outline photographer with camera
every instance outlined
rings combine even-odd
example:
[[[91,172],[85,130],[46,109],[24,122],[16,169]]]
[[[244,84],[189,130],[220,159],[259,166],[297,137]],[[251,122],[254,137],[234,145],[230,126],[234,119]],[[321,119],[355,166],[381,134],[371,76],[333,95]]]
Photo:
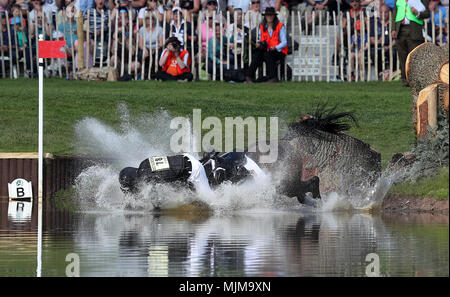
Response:
[[[173,36],[168,38],[165,45],[166,47],[160,57],[159,66],[163,68],[156,74],[156,79],[164,81],[169,80],[188,81],[192,81],[193,77],[192,73],[190,72],[191,58],[187,50],[182,49],[181,44],[177,37]]]
[[[252,83],[257,69],[265,62],[267,68],[268,82],[273,82],[277,81],[276,63],[283,60],[286,56],[288,51],[287,39],[285,26],[278,19],[276,11],[273,7],[268,7],[263,14],[264,18],[262,23],[260,26],[259,40],[256,44],[254,58],[249,67],[246,79],[248,83]]]

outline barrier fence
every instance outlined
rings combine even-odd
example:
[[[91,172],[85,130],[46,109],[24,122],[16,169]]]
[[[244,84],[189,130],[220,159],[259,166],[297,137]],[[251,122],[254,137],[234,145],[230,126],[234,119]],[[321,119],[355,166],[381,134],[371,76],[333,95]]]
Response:
[[[169,21],[164,13],[162,22],[152,13],[148,11],[143,19],[134,18],[133,11],[120,12],[104,10],[99,14],[94,10],[78,16],[62,11],[62,17],[47,20],[45,16],[37,14],[32,20],[30,15],[10,18],[8,14],[0,13],[0,31],[7,34],[0,34],[0,69],[2,78],[36,77],[38,60],[38,34],[44,34],[46,40],[66,40],[66,59],[44,59],[46,77],[77,78],[77,71],[84,68],[116,69],[119,76],[129,75],[136,80],[151,80],[160,67],[159,62],[166,38],[177,35],[192,58],[191,70],[196,80],[226,80],[226,74],[231,70],[246,70],[252,60],[259,32],[259,23],[253,23],[249,15],[235,12],[231,16],[229,11],[224,15],[206,11],[193,15],[187,15],[185,11],[179,18]],[[349,12],[305,12],[293,11],[285,17],[285,21],[289,52],[287,56],[278,66],[278,77],[283,80],[304,81],[359,81],[392,80],[399,75],[399,61],[397,57],[395,41],[391,36],[392,12],[379,14],[363,9],[358,16]],[[425,40],[440,45],[448,42],[448,8],[444,19],[441,11],[431,13],[430,22],[426,21],[424,27]],[[257,77],[265,76],[266,70],[264,65],[257,72]]]

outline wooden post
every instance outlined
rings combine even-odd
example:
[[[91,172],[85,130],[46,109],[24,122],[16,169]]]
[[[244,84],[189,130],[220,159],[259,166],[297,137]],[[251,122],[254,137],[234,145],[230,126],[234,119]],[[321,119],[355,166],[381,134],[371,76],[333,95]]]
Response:
[[[10,22],[8,16],[8,14],[5,14],[6,23],[8,40],[8,45],[9,51],[8,49],[10,66],[9,68],[10,72],[10,78],[13,78],[13,66],[12,51],[13,53],[12,44],[10,28]]]
[[[355,73],[355,79],[357,83],[359,80],[359,52],[357,40],[358,35],[357,35],[356,16],[356,11],[354,11],[354,16],[353,14],[354,22],[354,33],[353,31],[354,37],[355,55],[354,59],[355,59],[354,63],[354,67],[353,69]]]
[[[208,65],[208,46],[209,28],[209,12],[210,11],[206,10],[206,36],[205,53],[205,64],[206,80],[209,80]],[[201,36],[200,37],[201,39]]]
[[[323,60],[322,41],[323,35],[322,30],[323,32],[322,17],[322,11],[318,11],[319,17],[319,81],[322,81],[323,79],[323,74],[322,70],[323,64]]]
[[[248,59],[249,65],[251,64],[252,60],[252,34],[251,30],[252,26],[252,17],[251,19],[250,14],[248,14],[248,19],[250,31],[249,29],[249,35],[248,52]]]
[[[131,75],[132,69],[131,70],[132,62],[132,57],[133,51],[132,47],[133,43],[133,28],[132,15],[132,11],[130,10],[128,10],[129,18],[129,35],[128,56],[128,74]]]
[[[313,61],[312,64],[313,65],[312,72],[312,81],[315,82],[315,72],[314,70],[316,66],[315,59],[315,12],[313,9],[312,14],[312,38],[313,42],[312,49],[313,47],[312,56]]]
[[[374,38],[375,42],[374,47],[374,60],[375,76],[375,80],[379,80],[378,65],[378,28],[377,23],[378,17],[378,13],[376,10],[374,13]],[[380,35],[381,36],[382,44],[383,46],[384,38],[384,32],[382,31]]]
[[[198,57],[198,66],[199,80],[203,79],[202,78],[202,44],[201,40],[202,40],[201,36],[202,30],[201,22],[202,18],[202,11],[199,11],[198,16],[198,20],[197,24],[198,30],[198,50],[199,48]]]
[[[121,15],[121,22],[122,36],[121,53],[121,67],[120,76],[123,76],[124,74],[124,68],[125,50],[125,45],[126,47],[125,40],[125,34],[126,36],[124,21],[124,13],[120,13]]]
[[[291,34],[292,44],[291,43],[292,49],[292,55],[293,59],[292,60],[292,65],[294,60],[295,44],[295,14],[293,10],[291,13],[291,24],[292,30]],[[287,66],[285,63],[285,79],[287,82]],[[292,81],[294,81],[293,74],[292,72]],[[285,59],[286,61],[286,58]]]
[[[342,25],[343,23],[343,13],[341,12],[339,12],[339,28],[340,26],[339,32],[340,36],[339,40],[340,58],[340,77],[343,82],[345,80],[344,73],[344,37],[343,30],[344,30]]]
[[[90,9],[88,9],[87,12],[87,26],[86,31],[87,29],[86,37],[87,35],[86,42],[86,52],[87,60],[85,56],[85,63],[86,68],[89,68],[89,62],[91,57],[90,50],[90,12],[89,14]]]
[[[4,78],[6,77],[5,70],[4,53],[4,51],[3,46],[0,46],[1,55],[2,73],[2,77]],[[2,12],[0,12],[0,32],[4,31],[3,30],[2,25]],[[3,38],[3,34],[0,34],[0,44],[3,45],[4,43]]]
[[[72,24],[73,20],[72,16],[70,19],[69,17],[70,33],[71,46],[72,64],[72,72],[73,78],[76,78],[75,63],[74,46],[73,33],[74,33]],[[68,73],[67,75],[69,76]]]
[[[300,11],[297,11],[298,20],[299,32],[299,39],[298,37],[299,42],[298,59],[298,81],[301,81],[301,75],[302,65],[301,61],[302,57],[301,55],[302,41],[301,43],[302,37],[302,29],[301,16]],[[293,25],[294,27],[294,22]]]
[[[259,41],[259,37],[258,39],[260,32],[259,34],[260,26],[256,26],[256,40],[254,41],[258,42]],[[256,77],[258,78],[260,74],[259,71],[259,69],[257,69],[255,74],[255,78]]]
[[[151,80],[151,75],[153,63],[153,52],[152,54],[153,49],[151,47],[149,53],[149,57],[148,76],[147,74],[148,80]],[[147,10],[146,13],[146,17],[150,17],[150,22],[149,26],[150,32],[150,39],[152,35],[153,29],[152,23],[153,21],[153,15],[152,13],[148,14]],[[157,36],[155,46],[156,46],[155,50],[155,54],[156,52],[159,45],[158,46],[160,36],[157,33]],[[159,21],[158,20],[156,16],[156,28],[154,28],[158,33],[158,26]],[[143,72],[142,76],[144,77],[145,69],[144,57],[143,60]],[[146,32],[144,35],[144,45],[146,42],[146,34],[147,36]],[[145,22],[146,24],[145,18],[144,20],[144,31],[145,33],[146,31]],[[156,54],[155,55],[155,61],[156,59]],[[150,45],[151,43],[151,39],[150,40]]]
[[[370,81],[371,79],[371,55],[370,36],[370,32],[371,34],[370,27],[370,17],[368,12],[367,11],[368,16],[366,20],[367,23],[366,24],[367,40],[368,44],[367,59],[368,63],[367,64],[367,81]],[[374,26],[376,26],[376,19],[373,21],[375,21]],[[376,40],[376,37],[375,38]]]
[[[386,80],[385,75],[384,77],[386,64],[385,57],[386,52],[385,54],[384,37],[385,39],[384,35],[387,29],[386,27],[385,29],[385,16],[383,12],[382,17],[382,26],[381,28],[383,36],[383,40],[381,54],[382,72],[383,76],[382,77],[383,81]],[[388,32],[389,35],[391,35],[391,32]]]
[[[449,25],[450,21],[449,23],[450,18],[449,13],[450,11],[448,7],[447,6],[446,15],[447,19],[446,24],[447,39],[447,43],[450,41],[448,40],[450,36],[449,37],[450,31],[450,23]]]
[[[30,17],[28,13],[27,17],[28,23],[27,21],[28,27],[28,37],[29,51],[30,63],[31,77],[34,78],[34,67],[33,56],[32,47],[31,28],[32,22]],[[1,18],[1,13],[0,16]]]
[[[227,9],[227,25],[226,29],[227,37],[227,49],[226,53],[227,57],[227,70],[229,70],[230,65],[230,56],[229,58],[230,50],[230,34],[229,30],[230,24],[230,13]]]
[[[187,21],[188,17],[187,14],[187,10],[184,10],[183,13],[184,17],[183,28],[184,28],[183,33],[183,48],[187,50],[188,41],[187,36]],[[192,56],[191,57],[192,59]]]
[[[431,19],[432,35],[432,43],[436,44],[435,28],[435,15],[434,11],[431,11]]]
[[[220,41],[219,40],[220,52],[220,81],[221,81],[225,80],[223,78],[223,19],[222,15],[219,15],[220,37],[219,35]]]
[[[97,42],[97,12],[94,8],[94,21],[93,19],[94,26],[93,35],[94,33],[94,38],[93,55],[93,66],[95,67],[96,56]]]
[[[78,68],[79,70],[84,68],[84,40],[83,19],[83,15],[81,11],[77,9],[76,14],[77,34],[77,38],[78,44],[77,42],[78,62]],[[75,59],[75,57],[72,58]]]
[[[333,16],[334,34],[334,50],[335,48],[334,55],[334,69],[333,74],[334,80],[336,80],[338,76],[338,73],[336,73],[337,69],[338,69],[337,64],[338,54],[337,47],[337,43],[338,37],[337,39],[338,34],[337,29],[336,14],[334,10],[333,12]]]
[[[389,34],[389,73],[389,80],[392,81],[393,71],[393,51],[392,36],[393,35]],[[392,28],[393,25],[392,20],[392,13],[390,10],[389,15],[390,24],[389,28]]]
[[[348,48],[347,46],[348,52],[347,71],[348,82],[349,81],[351,81],[351,65],[352,61],[351,52],[351,35],[350,20],[351,22],[349,11],[346,12],[347,20],[347,27],[346,25],[347,33],[347,40]]]
[[[308,34],[309,29],[308,18],[308,11],[305,11],[305,35],[306,39],[305,52],[305,58],[304,56],[305,64],[305,80],[308,81],[309,79],[309,50],[310,38]]]
[[[20,60],[18,48],[19,48],[17,34],[17,27],[15,18],[13,16],[14,20],[14,24],[13,29],[14,27],[14,33],[15,49],[17,65],[16,64],[16,69],[18,77],[20,77],[20,64],[19,60]],[[12,61],[11,62],[12,64]]]
[[[63,33],[64,41],[66,38],[66,26],[67,20],[66,9],[63,9],[63,24],[62,22],[63,29]],[[67,42],[66,40],[65,51],[66,55],[65,56],[65,68],[66,78],[70,77],[69,76],[68,62],[67,55],[67,49],[66,51],[67,46]],[[57,26],[57,30],[58,28],[60,26]]]
[[[361,57],[360,61],[361,67],[361,77],[360,81],[365,81],[365,40],[366,42],[365,33],[365,22],[364,11],[363,11],[359,14],[362,14],[362,20],[360,15],[360,29],[361,43],[361,47],[360,52],[361,50]]]
[[[39,47],[38,40],[39,42],[38,25],[37,16],[35,16],[34,20],[35,24],[34,29],[35,27],[34,37],[35,35],[35,39],[36,57],[36,65],[39,65]],[[45,37],[45,30],[44,32],[43,31]],[[39,72],[39,69],[38,70]]]
[[[443,45],[443,37],[442,22],[442,10],[439,9],[439,31],[440,41],[440,45]]]
[[[191,52],[192,68],[192,72],[194,76],[194,79],[196,79],[196,71],[195,66],[196,68],[195,57],[195,46],[194,39],[195,35],[194,20],[192,15],[190,15],[191,20]]]
[[[330,49],[329,45],[330,43],[330,39],[329,18],[329,14],[327,10],[326,12],[326,30],[327,28],[326,36],[327,40],[326,45],[326,69],[327,67],[326,74],[326,78],[327,82],[330,82],[330,59]]]
[[[137,29],[137,31],[135,37],[135,52],[133,65],[134,65],[135,80],[137,80],[138,76],[138,71],[137,67],[138,59],[139,39],[138,37],[139,29],[138,21],[136,21]],[[135,33],[134,32],[134,31],[132,27],[130,35]],[[144,30],[144,37],[146,32]],[[143,79],[143,76],[141,76],[141,79]],[[144,19],[144,24],[145,22],[145,17]],[[144,44],[144,49],[145,47],[145,42]],[[144,58],[143,61],[144,63]],[[130,50],[131,52],[131,49]],[[142,65],[141,66],[142,68]]]
[[[119,15],[117,12],[115,15],[115,20],[114,45],[114,67],[117,71],[118,64],[118,60],[117,62],[118,56],[118,34],[119,28],[118,23]]]
[[[153,64],[154,62],[154,70],[156,74],[158,71],[159,57],[159,48],[160,46],[163,47],[165,43],[165,32],[163,28],[163,34],[162,43],[163,44],[159,45],[159,38],[156,39],[156,47],[154,59]],[[158,28],[158,23],[159,23],[158,19],[157,19],[154,30],[157,30]],[[150,13],[151,17],[150,27],[152,30],[152,18],[155,17],[151,15]],[[149,66],[149,77],[150,79],[151,66]],[[165,18],[166,14],[164,14],[163,20],[165,23],[166,19]],[[163,52],[163,48],[162,51],[160,52]],[[157,18],[156,15],[155,18]]]
[[[106,56],[107,62],[107,67],[108,67],[112,66],[110,64],[111,48],[112,30],[111,25],[112,27],[111,12],[112,11],[108,10],[108,34],[107,51],[107,58]]]
[[[213,81],[216,81],[216,64],[217,64],[215,60],[216,56],[216,50],[215,33],[216,13],[216,11],[213,11],[213,17],[212,34],[211,38],[213,38],[213,54],[214,52],[213,58],[213,62],[212,60],[213,66]],[[207,45],[209,42],[209,35],[207,38]]]
[[[141,74],[142,80],[145,80],[145,60],[146,60],[144,56],[146,50],[147,50],[146,46],[147,40],[147,36],[146,21],[147,17],[149,17],[148,11],[145,11],[144,14],[143,27],[142,25],[143,34],[142,38],[143,38],[142,60],[141,69]],[[151,38],[150,38],[150,43],[149,56],[149,60],[152,54],[152,47],[151,49],[152,42]],[[139,40],[139,31],[138,29],[138,34],[136,39]],[[151,37],[152,33],[151,29],[150,32],[150,37]],[[136,54],[136,62],[138,58]],[[151,25],[152,20],[151,18],[150,23]],[[151,71],[150,65],[149,66],[149,71],[150,69]],[[139,47],[139,43],[138,41],[138,45]],[[158,40],[158,35],[157,38]]]
[[[245,44],[245,33],[244,26],[245,22],[244,18],[245,16],[243,12],[241,15],[242,26],[241,24],[242,30],[242,36],[241,45],[242,43],[241,52],[241,69],[244,69],[244,62]]]
[[[105,19],[104,10],[102,10],[101,15],[101,24],[100,41],[101,46],[100,57],[100,69],[104,68],[103,67],[103,63],[104,49],[104,23]]]
[[[24,60],[23,64],[24,76],[27,72],[27,61],[26,56],[27,44],[25,40],[25,33],[23,24],[24,22],[22,11],[20,11],[20,16],[21,30],[23,46],[24,47],[23,52],[23,60]],[[28,34],[27,38],[28,37],[27,39],[30,39]],[[28,24],[30,24],[29,22]]]
[[[238,12],[234,11],[233,26],[234,44],[234,69],[236,69],[238,68],[238,64],[237,39],[237,13]]]

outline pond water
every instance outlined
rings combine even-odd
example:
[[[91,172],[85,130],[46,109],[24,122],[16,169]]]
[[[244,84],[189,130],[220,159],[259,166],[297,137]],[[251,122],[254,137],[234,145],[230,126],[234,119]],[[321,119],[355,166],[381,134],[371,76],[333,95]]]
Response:
[[[234,211],[226,214],[214,215],[176,212],[168,214],[143,211],[100,211],[74,212],[45,209],[43,213],[41,265],[38,269],[38,228],[37,207],[33,207],[31,216],[20,218],[8,211],[8,201],[2,200],[0,204],[0,276],[36,276],[38,270],[42,276],[65,276],[70,260],[66,262],[67,255],[75,253],[79,258],[80,276],[311,276],[366,276],[367,265],[373,263],[373,253],[379,262],[379,268],[381,276],[449,276],[449,232],[448,215],[418,214],[376,214],[340,212],[315,212],[299,210],[276,210],[258,209]],[[372,258],[366,260],[370,253]]]

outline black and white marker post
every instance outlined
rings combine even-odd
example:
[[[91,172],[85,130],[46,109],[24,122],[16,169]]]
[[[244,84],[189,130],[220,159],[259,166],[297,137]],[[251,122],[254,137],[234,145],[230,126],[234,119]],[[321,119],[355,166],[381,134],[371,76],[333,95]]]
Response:
[[[38,231],[37,254],[37,265],[36,276],[39,277],[41,276],[42,261],[42,210],[43,188],[43,69],[44,65],[43,58],[39,57],[38,73],[39,87],[39,93],[38,122],[38,128],[39,132],[38,137]],[[43,34],[39,34],[39,46],[44,39]]]

